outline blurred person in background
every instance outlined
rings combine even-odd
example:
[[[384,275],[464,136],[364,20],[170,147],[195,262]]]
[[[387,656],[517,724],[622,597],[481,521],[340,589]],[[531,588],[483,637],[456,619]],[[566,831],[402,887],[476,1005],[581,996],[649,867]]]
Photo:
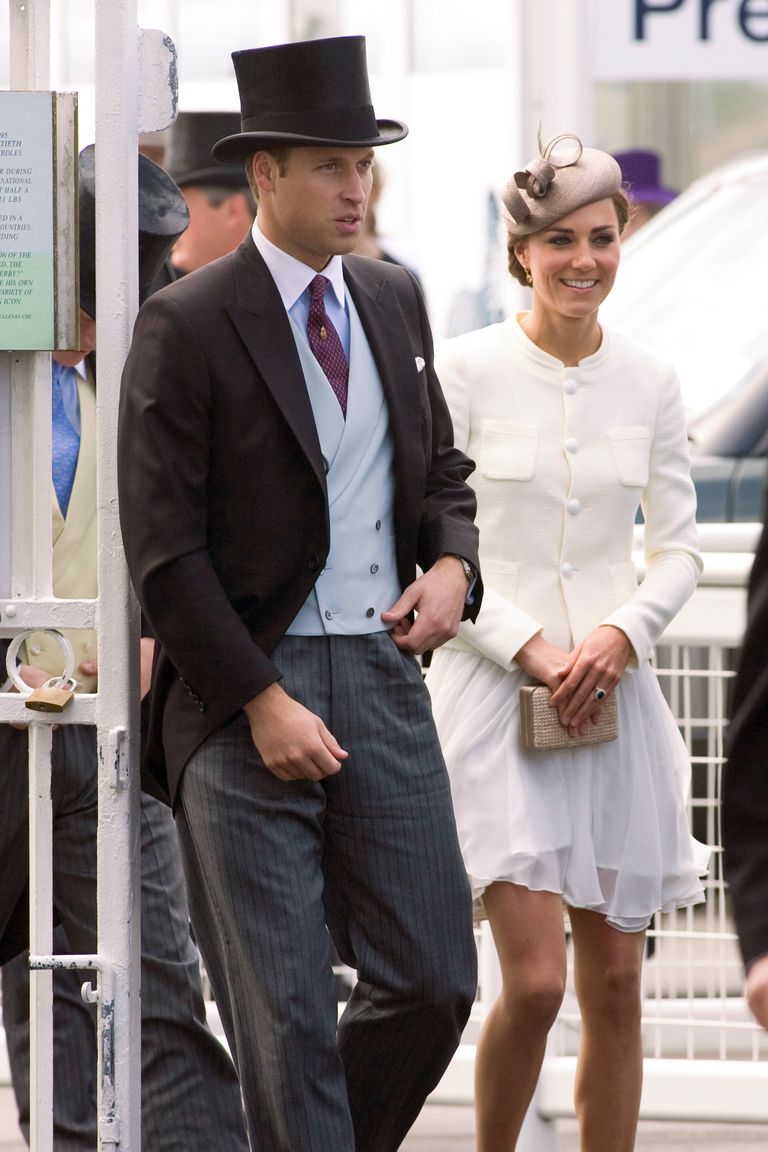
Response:
[[[629,196],[632,207],[630,218],[622,236],[623,241],[637,231],[678,195],[677,191],[661,185],[661,161],[658,153],[650,149],[633,149],[613,154],[622,171],[622,181]]]
[[[746,997],[751,1010],[762,1027],[768,1029],[768,662],[765,655],[768,642],[768,531],[764,528],[756,551],[748,588],[747,622],[730,707],[730,721],[726,734],[727,759],[723,769],[721,811],[725,877],[728,884],[737,934],[746,972]],[[768,520],[768,504],[764,521]]]
[[[633,1152],[642,1081],[641,972],[645,931],[655,913],[701,902],[709,851],[691,838],[686,819],[689,755],[650,664],[650,652],[668,622],[691,595],[701,571],[685,420],[675,371],[641,346],[600,326],[597,310],[614,285],[629,208],[617,161],[568,134],[555,138],[510,182],[504,195],[510,273],[531,291],[531,310],[438,345],[435,362],[453,419],[456,445],[478,461],[474,476],[485,597],[478,619],[436,652],[426,679],[451,782],[460,841],[479,917],[488,916],[501,965],[503,991],[486,1018],[478,1043],[475,1084],[478,1152],[512,1152],[537,1082],[548,1035],[564,996],[567,966],[563,904],[570,923],[581,1028],[575,1099],[582,1152]],[[551,689],[550,726],[564,747],[542,750],[524,745],[520,729],[520,690],[537,682]],[[618,737],[606,743],[591,742],[592,726],[613,694],[618,712]],[[635,516],[639,505],[644,510],[646,575],[639,587],[632,555]]]
[[[211,158],[211,149],[217,141],[239,130],[240,118],[237,112],[182,111],[166,133],[167,143],[163,166],[180,188],[188,206],[190,217],[189,226],[176,243],[171,255],[172,267],[180,274],[189,273],[230,252],[238,246],[252,225],[256,208],[243,166],[239,164],[218,164]]]
[[[387,241],[383,239],[379,232],[376,211],[385,183],[385,176],[378,162],[372,168],[372,185],[370,198],[361,230],[361,234],[355,249],[357,254],[399,265],[407,268],[421,284],[420,278],[412,265],[395,255]]]
[[[185,886],[175,825],[166,804],[142,791],[140,815],[141,885],[141,1007],[142,1143],[151,1152],[207,1152],[219,1148],[241,1152],[247,1148],[238,1081],[231,1060],[207,1026],[197,950],[191,938]],[[96,384],[93,355],[96,345],[95,236],[95,155],[93,145],[80,154],[80,349],[52,354],[52,446],[53,588],[58,597],[90,598],[97,595]],[[3,724],[0,728],[2,833],[0,837],[0,950],[3,1016],[20,1126],[29,1142],[30,1086],[28,931],[28,734]],[[53,734],[52,771],[55,952],[96,952],[96,854],[98,758],[94,727],[62,724]],[[54,1146],[57,1152],[89,1152],[97,1145],[95,1021],[80,997],[81,974],[64,969],[54,974]],[[180,192],[161,168],[142,155],[139,159],[139,295],[146,298],[189,215]],[[50,633],[32,633],[20,653],[19,676],[33,688],[62,673],[63,655]],[[98,689],[97,640],[92,630],[69,630],[79,690],[93,692]],[[142,691],[148,690],[153,640],[142,638]]]

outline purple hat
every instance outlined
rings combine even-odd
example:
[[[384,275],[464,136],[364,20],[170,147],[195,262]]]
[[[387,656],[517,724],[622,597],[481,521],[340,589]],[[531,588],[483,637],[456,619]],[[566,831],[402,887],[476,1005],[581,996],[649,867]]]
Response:
[[[623,182],[627,185],[632,198],[636,203],[647,202],[665,205],[671,202],[679,193],[675,190],[663,187],[660,182],[660,157],[655,151],[648,149],[636,149],[613,154],[622,171]]]

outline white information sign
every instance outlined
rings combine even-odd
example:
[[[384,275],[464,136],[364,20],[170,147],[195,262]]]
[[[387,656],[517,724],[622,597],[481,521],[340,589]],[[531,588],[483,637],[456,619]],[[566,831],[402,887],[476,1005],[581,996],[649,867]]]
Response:
[[[2,94],[2,116],[0,120],[0,347],[7,349],[47,349],[54,347],[53,149],[53,122],[51,94],[47,92],[23,93],[7,92]]]
[[[0,349],[22,351],[77,347],[77,233],[75,203],[77,153],[76,148],[76,95],[41,91],[1,91],[0,96]]]
[[[742,80],[768,80],[768,0],[587,0],[590,8],[591,42],[594,48],[593,78],[605,81]]]

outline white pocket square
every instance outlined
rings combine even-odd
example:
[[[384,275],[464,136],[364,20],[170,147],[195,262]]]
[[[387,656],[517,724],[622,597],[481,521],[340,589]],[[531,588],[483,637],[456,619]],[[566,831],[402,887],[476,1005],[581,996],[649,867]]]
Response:
[[[415,356],[415,363],[417,372],[421,372],[425,366],[425,360],[419,356]]]

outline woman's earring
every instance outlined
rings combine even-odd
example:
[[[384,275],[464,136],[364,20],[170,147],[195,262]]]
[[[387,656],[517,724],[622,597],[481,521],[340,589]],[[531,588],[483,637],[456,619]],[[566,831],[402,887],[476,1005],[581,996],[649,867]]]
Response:
[[[531,273],[529,268],[525,267],[525,275],[528,286],[532,286],[533,282]]]

